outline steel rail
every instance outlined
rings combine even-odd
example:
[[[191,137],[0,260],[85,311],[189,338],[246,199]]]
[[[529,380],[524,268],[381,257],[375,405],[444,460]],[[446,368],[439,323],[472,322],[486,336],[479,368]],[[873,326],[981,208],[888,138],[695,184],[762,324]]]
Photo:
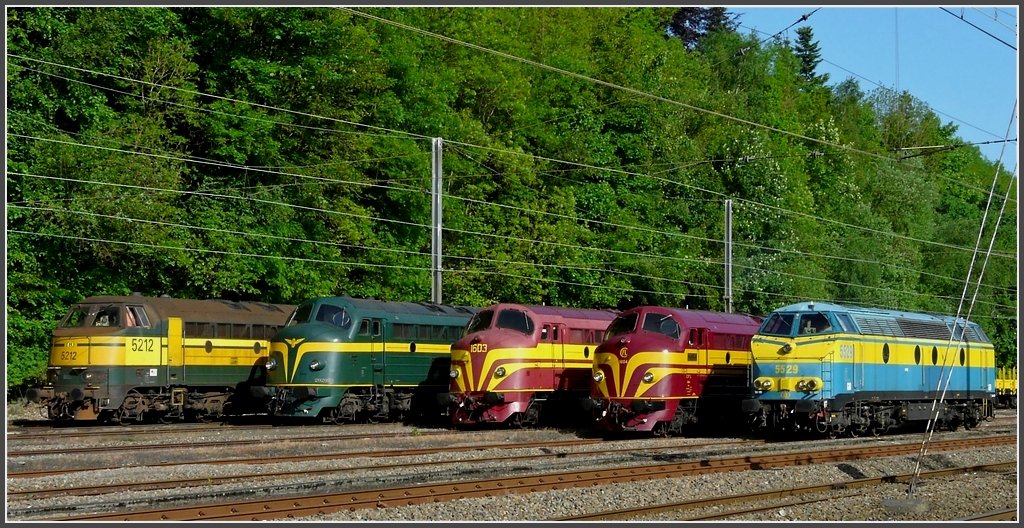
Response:
[[[917,442],[892,445],[820,450],[776,455],[756,456],[744,455],[691,462],[626,466],[605,469],[561,472],[515,477],[447,482],[404,487],[250,500],[236,502],[198,505],[129,512],[119,512],[56,518],[51,520],[153,520],[157,521],[180,520],[262,520],[285,519],[325,514],[345,510],[394,507],[453,500],[468,497],[482,497],[678,477],[703,474],[898,456],[916,453],[920,447]],[[980,439],[941,440],[932,442],[932,452],[1016,444],[1017,438],[1017,434]]]
[[[649,452],[684,449],[688,451],[737,444],[764,443],[759,441],[730,441],[697,444],[660,446],[643,448],[627,447],[597,451],[559,452],[548,452],[537,454],[422,462],[412,462],[352,467],[280,472],[265,472],[216,477],[200,477],[187,479],[161,480],[105,485],[88,485],[46,490],[7,491],[8,500],[30,500],[47,497],[72,495],[83,496],[123,491],[136,491],[212,485],[242,480],[251,482],[256,479],[337,473],[351,471],[384,470],[420,466],[452,465],[465,463],[502,462],[548,458],[562,458],[625,453]],[[451,447],[410,450],[345,453],[340,456],[325,456],[321,454],[293,456],[276,459],[253,459],[252,462],[271,463],[282,461],[293,461],[322,460],[334,458],[353,458],[363,456],[385,457],[390,458],[452,451]],[[471,450],[562,447],[591,445],[592,441],[550,441],[527,444],[500,444],[473,446]],[[39,476],[50,475],[49,470]],[[12,476],[24,477],[25,473]]]
[[[905,474],[866,478],[750,493],[620,509],[558,518],[552,520],[565,521],[627,519],[640,516],[680,510],[690,510],[715,506],[749,503],[766,500],[774,500],[816,493],[845,490],[902,482],[909,482],[913,474]],[[712,513],[679,519],[681,521],[712,520],[775,509],[781,506],[791,506],[835,499],[837,495],[823,499],[819,498],[778,503],[757,507]],[[1016,469],[1017,462],[998,463],[950,468],[921,472],[921,478],[937,478],[965,473],[983,471],[1011,471]],[[837,497],[848,496],[843,494]]]

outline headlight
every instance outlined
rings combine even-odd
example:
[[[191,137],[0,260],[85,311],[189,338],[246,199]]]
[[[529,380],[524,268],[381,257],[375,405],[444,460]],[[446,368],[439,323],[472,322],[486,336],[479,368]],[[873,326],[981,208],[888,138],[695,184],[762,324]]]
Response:
[[[597,372],[597,373],[593,375],[593,377],[594,381],[599,383],[604,380],[604,374],[601,372]]]
[[[314,360],[309,363],[309,368],[314,371],[318,371],[324,368],[325,364],[318,360]]]
[[[265,366],[267,370],[274,370],[278,365],[276,358],[271,358],[267,361]]]
[[[796,389],[800,391],[803,391],[807,389],[807,382],[803,380],[801,380],[796,383]]]
[[[805,385],[806,389],[807,390],[812,391],[817,389],[817,381],[812,379],[807,381]]]
[[[459,371],[457,370],[452,369],[451,371],[450,369],[449,376],[450,378],[454,379],[459,377]]]
[[[93,378],[94,374],[93,372],[87,371],[81,376],[86,380],[90,380]]]
[[[502,377],[506,375],[506,371],[504,367],[498,367],[495,371],[495,376],[498,377]]]
[[[650,372],[646,372],[642,378],[643,382],[648,383],[652,383],[654,379],[654,374]]]
[[[771,389],[773,385],[772,379],[761,379],[754,382],[754,386],[756,389],[766,391]]]

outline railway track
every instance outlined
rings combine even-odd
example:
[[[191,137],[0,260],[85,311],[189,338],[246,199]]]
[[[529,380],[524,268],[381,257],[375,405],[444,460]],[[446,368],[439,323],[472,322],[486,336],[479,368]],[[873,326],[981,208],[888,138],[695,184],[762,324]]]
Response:
[[[1018,520],[1018,510],[1015,508],[1010,508],[987,512],[958,519],[960,521],[1014,521]]]
[[[687,452],[733,445],[746,445],[763,442],[745,440],[681,445],[668,445],[644,448],[624,447],[599,451],[567,452],[553,452],[550,448],[583,446],[600,443],[594,440],[540,442],[521,444],[497,444],[474,446],[473,450],[481,451],[491,449],[538,449],[546,452],[538,454],[503,456],[427,462],[413,462],[313,470],[250,473],[215,478],[205,477],[190,479],[172,479],[109,485],[83,486],[35,491],[31,490],[6,492],[8,500],[31,500],[55,496],[77,495],[81,496],[120,492],[191,487],[236,482],[251,482],[257,479],[278,479],[314,475],[327,475],[336,473],[369,470],[391,470],[405,467],[454,465],[472,463],[502,462],[547,459],[561,459],[598,455],[632,454],[674,450]],[[334,459],[368,457],[394,458],[452,451],[450,447],[420,449],[342,453],[327,455],[322,454],[260,459],[213,461],[207,463],[262,464],[286,462],[320,461]],[[26,478],[68,473],[64,471],[48,471],[9,473],[7,478]]]
[[[736,508],[677,519],[687,521],[721,520],[739,516],[831,500],[841,497],[861,495],[861,491],[852,491],[861,488],[894,483],[910,483],[914,474],[902,474],[890,476],[856,479],[841,482],[771,490],[762,492],[724,496],[606,511],[553,519],[558,521],[641,520],[646,516],[672,511],[695,510],[704,508],[737,506]],[[968,466],[920,472],[919,478],[924,479],[938,478],[979,471],[1014,472],[1017,467],[1017,463],[997,463],[977,466]],[[804,496],[830,492],[828,497],[800,498]],[[980,517],[976,520],[1005,520],[1005,517]],[[768,504],[751,507],[746,506],[761,501],[768,502]],[[1011,510],[1014,516],[1017,510]]]
[[[568,471],[533,475],[435,483],[402,487],[235,501],[224,501],[214,504],[192,505],[147,510],[123,511],[55,518],[45,520],[81,520],[85,521],[124,520],[174,521],[187,520],[262,520],[285,519],[326,514],[337,511],[402,506],[475,497],[529,493],[546,490],[603,485],[644,480],[675,478],[695,475],[877,458],[916,454],[920,448],[919,441],[899,444],[846,447],[759,456],[742,455],[675,463],[662,463],[623,466],[596,470]],[[1017,434],[981,438],[938,440],[930,443],[929,452],[971,449],[1017,443]]]
[[[149,435],[188,434],[215,432],[227,430],[235,431],[264,430],[281,428],[271,424],[233,425],[216,424],[214,425],[173,425],[135,426],[111,428],[63,428],[57,427],[41,432],[35,429],[15,428],[7,432],[8,443],[15,442],[25,442],[33,440],[47,440],[58,438],[63,440],[85,438],[139,437]]]
[[[188,449],[213,448],[230,448],[255,445],[262,445],[268,442],[267,438],[255,439],[207,441],[203,442],[189,441],[170,443],[150,443],[127,445],[103,446],[83,446],[74,448],[75,454],[94,453],[110,453],[128,451],[144,451],[156,449],[178,451]],[[332,435],[328,434],[272,439],[276,441],[289,442],[316,441],[321,442],[343,442],[368,439],[417,437],[447,435],[451,435],[452,431],[447,430],[433,431],[421,431],[417,430],[389,433],[378,432],[340,435]],[[15,450],[7,452],[7,459],[20,457],[62,454],[67,450],[66,446],[60,445],[53,448],[43,449]]]

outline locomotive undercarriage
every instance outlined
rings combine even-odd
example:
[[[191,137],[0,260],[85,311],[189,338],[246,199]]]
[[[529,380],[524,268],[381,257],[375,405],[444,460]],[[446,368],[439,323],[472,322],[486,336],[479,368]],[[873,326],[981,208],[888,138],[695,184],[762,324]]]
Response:
[[[500,420],[510,428],[522,428],[539,426],[541,419],[541,412],[548,401],[551,393],[539,392],[532,394],[522,411],[508,412],[507,405],[513,405],[513,409],[521,406],[523,402],[506,402],[504,393],[487,392],[475,397],[466,395],[457,400],[458,409],[453,411],[463,425],[495,424]],[[498,409],[504,409],[503,413]]]
[[[583,403],[586,399],[586,393],[582,391],[557,390],[531,393],[528,401],[506,401],[504,393],[487,392],[478,397],[466,396],[461,400],[457,410],[453,411],[463,425],[486,424],[494,424],[500,421],[509,428],[525,428],[545,426],[584,426],[588,422]]]
[[[980,400],[954,400],[935,405],[937,412],[933,408],[933,401],[869,401],[861,400],[849,402],[837,409],[829,408],[822,402],[763,402],[760,410],[751,414],[751,428],[756,432],[767,432],[783,434],[803,434],[828,437],[878,435],[915,423],[934,421],[936,429],[954,431],[961,427],[969,430],[977,426],[984,420],[990,420],[994,415],[993,405],[986,399]]]
[[[171,387],[129,389],[118,407],[110,407],[111,398],[100,399],[80,390],[58,393],[45,400],[48,418],[55,420],[96,420],[102,423],[117,423],[124,424],[148,422],[207,421],[218,419],[223,416],[232,392],[228,387],[205,388]]]
[[[375,423],[385,421],[403,421],[412,410],[413,393],[409,391],[380,385],[348,389],[337,406],[327,410],[321,416],[324,423]]]
[[[650,401],[646,400],[634,400],[628,403],[612,401],[608,403],[608,408],[604,415],[606,420],[612,424],[612,429],[624,431],[637,431],[650,420],[653,414],[661,414],[666,407],[666,402],[659,400]],[[660,420],[649,429],[656,436],[667,436],[675,434],[682,434],[687,428],[691,427],[699,422],[697,404],[696,399],[679,400],[670,420]]]

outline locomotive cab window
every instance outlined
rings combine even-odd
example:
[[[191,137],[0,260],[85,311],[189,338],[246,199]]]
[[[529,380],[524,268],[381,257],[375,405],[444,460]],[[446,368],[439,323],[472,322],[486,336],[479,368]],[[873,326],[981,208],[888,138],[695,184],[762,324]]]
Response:
[[[837,313],[833,315],[835,315],[838,322],[843,332],[857,332],[857,329],[852,319],[849,314],[843,313]]]
[[[126,307],[125,321],[127,327],[149,327],[150,325],[145,309],[141,306],[130,305]]]
[[[804,314],[800,316],[799,331],[799,335],[803,335],[825,333],[829,333],[833,331],[830,323],[825,315],[820,313],[815,313],[811,314]]]
[[[705,346],[705,333],[706,329],[700,328],[692,328],[689,333],[687,342],[688,346],[701,347]]]
[[[64,318],[60,325],[63,328],[69,328],[85,326],[88,314],[88,310],[84,307],[80,306],[74,306],[71,310]]]
[[[119,314],[120,310],[120,306],[106,306],[97,312],[93,321],[93,326],[102,327],[118,327],[120,324],[120,319]]]
[[[497,327],[507,329],[514,330],[528,335],[532,335],[534,328],[534,324],[532,320],[525,312],[518,310],[509,310],[501,310],[498,316]]]
[[[775,313],[770,316],[764,323],[759,331],[761,334],[781,336],[790,336],[792,333],[793,323],[795,318],[795,314]]]
[[[670,315],[665,315],[653,313],[649,313],[644,316],[643,328],[644,330],[664,335],[673,339],[678,339],[680,335],[680,327]]]
[[[313,306],[312,302],[307,302],[298,307],[287,322],[286,326],[292,326],[307,322],[312,312]]]
[[[484,330],[490,327],[494,314],[493,310],[487,310],[478,313],[473,317],[467,326],[464,335],[466,335]]]
[[[315,320],[328,323],[339,327],[343,329],[349,328],[352,323],[352,319],[344,308],[325,303],[320,305],[317,311]]]
[[[632,313],[627,315],[616,317],[607,329],[604,335],[604,339],[607,340],[616,335],[632,332],[635,327],[638,320],[638,313]]]

